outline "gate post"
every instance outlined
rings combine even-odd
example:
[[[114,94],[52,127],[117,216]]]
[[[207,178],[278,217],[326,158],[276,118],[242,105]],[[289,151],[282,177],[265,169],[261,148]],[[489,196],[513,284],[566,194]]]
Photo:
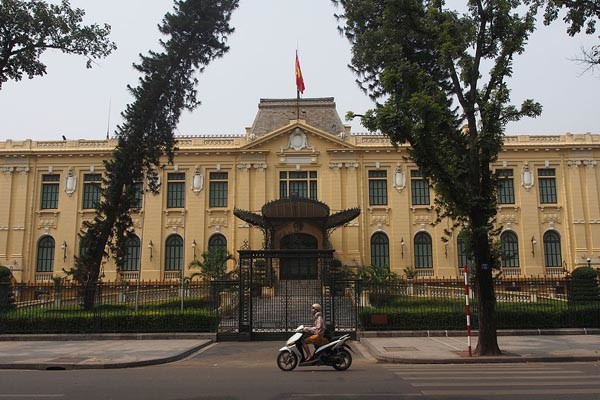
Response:
[[[239,276],[239,316],[238,323],[239,341],[251,341],[252,331],[252,298],[251,294],[252,278],[252,254],[245,251],[237,251],[240,255]]]
[[[328,252],[323,252],[318,255],[321,272],[321,276],[322,296],[323,296],[322,303],[326,312],[325,313],[325,320],[326,330],[330,332],[333,336],[335,333],[335,302],[333,297],[334,295],[334,277],[330,268],[333,258],[333,251],[326,251]]]

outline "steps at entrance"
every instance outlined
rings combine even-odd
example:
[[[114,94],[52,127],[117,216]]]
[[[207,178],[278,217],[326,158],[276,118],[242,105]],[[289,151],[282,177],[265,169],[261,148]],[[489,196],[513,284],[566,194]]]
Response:
[[[311,298],[320,299],[322,295],[322,284],[320,280],[280,280],[276,288],[276,294],[280,296],[297,296]]]
[[[254,331],[271,331],[292,330],[300,325],[305,325],[312,326],[312,317],[310,306],[316,302],[321,302],[321,297],[290,295],[285,296],[277,295],[269,298],[259,297],[253,297],[252,310],[252,323]],[[331,313],[335,315],[326,316],[326,320],[329,321],[331,317],[335,317],[334,325],[336,329],[343,328],[352,328],[356,326],[355,315],[355,310],[353,305],[349,298],[342,296],[331,297],[333,310],[325,310],[325,313]]]

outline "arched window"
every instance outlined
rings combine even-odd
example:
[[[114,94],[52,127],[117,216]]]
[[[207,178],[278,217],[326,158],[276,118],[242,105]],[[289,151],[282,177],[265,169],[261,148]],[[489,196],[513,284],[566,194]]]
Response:
[[[561,267],[562,265],[561,246],[560,237],[557,232],[553,231],[548,231],[544,234],[543,241],[544,246],[545,266],[548,267]]]
[[[421,232],[416,234],[414,240],[415,262],[415,268],[433,268],[432,243],[431,236],[425,232]]]
[[[216,250],[221,249],[225,251],[227,250],[227,241],[225,237],[221,234],[213,234],[215,235],[211,236],[208,242],[208,251],[211,252]]]
[[[50,236],[44,236],[38,241],[37,252],[36,268],[36,272],[53,272],[53,267],[55,248],[55,240]]]
[[[371,238],[371,264],[375,266],[381,267],[385,267],[389,268],[390,264],[389,255],[389,241],[387,236],[383,233],[375,233]]]
[[[501,238],[502,260],[502,267],[519,267],[519,257],[518,240],[516,234],[512,232],[509,231],[502,233]]]
[[[140,267],[140,252],[141,244],[140,239],[135,235],[131,235],[127,240],[125,244],[125,254],[123,266],[123,271],[139,271]]]
[[[165,248],[165,271],[178,271],[183,269],[183,259],[184,261],[183,252],[183,238],[180,236],[175,234],[168,237],[166,241]]]
[[[473,255],[467,252],[467,242],[468,238],[467,238],[465,233],[461,232],[458,236],[457,241],[458,266],[460,272],[462,272],[465,265],[471,268],[472,262],[472,257]]]

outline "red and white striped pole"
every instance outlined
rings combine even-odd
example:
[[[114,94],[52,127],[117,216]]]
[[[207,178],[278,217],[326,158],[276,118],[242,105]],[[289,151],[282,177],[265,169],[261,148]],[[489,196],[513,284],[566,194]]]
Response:
[[[464,268],[464,272],[465,292],[466,310],[467,332],[468,356],[472,358],[471,335],[471,325],[470,316],[471,318],[469,299],[470,295],[470,291],[468,277],[468,267],[465,263]]]

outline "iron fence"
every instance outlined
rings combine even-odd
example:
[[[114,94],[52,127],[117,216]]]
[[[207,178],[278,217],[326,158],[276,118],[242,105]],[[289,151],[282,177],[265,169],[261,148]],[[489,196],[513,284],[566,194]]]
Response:
[[[214,332],[218,330],[220,321],[226,321],[228,316],[236,313],[237,297],[236,281],[227,287],[221,282],[185,282],[178,282],[101,283],[94,287],[87,289],[79,285],[43,283],[39,284],[16,284],[12,286],[11,295],[0,307],[0,333],[52,333],[125,332]],[[86,291],[93,291],[94,305],[88,309],[83,308],[83,299]]]
[[[238,333],[246,315],[241,305],[251,297],[253,306],[251,320],[257,331],[272,332],[289,329],[293,324],[310,322],[309,307],[312,302],[323,302],[327,320],[338,332],[354,326],[364,330],[465,330],[465,293],[463,280],[424,278],[375,283],[355,280],[331,281],[322,286],[309,284],[305,281],[296,282],[292,288],[291,282],[261,278],[251,282],[264,284],[260,291],[251,284],[240,288],[240,281],[199,282],[195,281],[103,283],[94,288],[95,305],[89,309],[83,309],[84,289],[79,285],[68,283],[15,284],[11,286],[0,284],[0,333],[76,333],[99,332],[214,332],[225,335]],[[571,278],[503,278],[495,281],[497,329],[535,329],[579,327],[600,328],[600,296],[597,282],[583,284]],[[472,324],[477,329],[477,287],[473,284],[471,296]],[[290,312],[297,320],[291,321]]]
[[[420,278],[393,282],[361,283],[359,316],[361,328],[368,330],[466,330],[464,279],[432,279]],[[581,282],[568,277],[545,278],[505,278],[495,280],[496,310],[497,329],[535,329],[584,327],[591,328],[600,328],[600,296],[597,282]],[[477,329],[478,315],[477,285],[471,284],[470,301],[473,327]]]

